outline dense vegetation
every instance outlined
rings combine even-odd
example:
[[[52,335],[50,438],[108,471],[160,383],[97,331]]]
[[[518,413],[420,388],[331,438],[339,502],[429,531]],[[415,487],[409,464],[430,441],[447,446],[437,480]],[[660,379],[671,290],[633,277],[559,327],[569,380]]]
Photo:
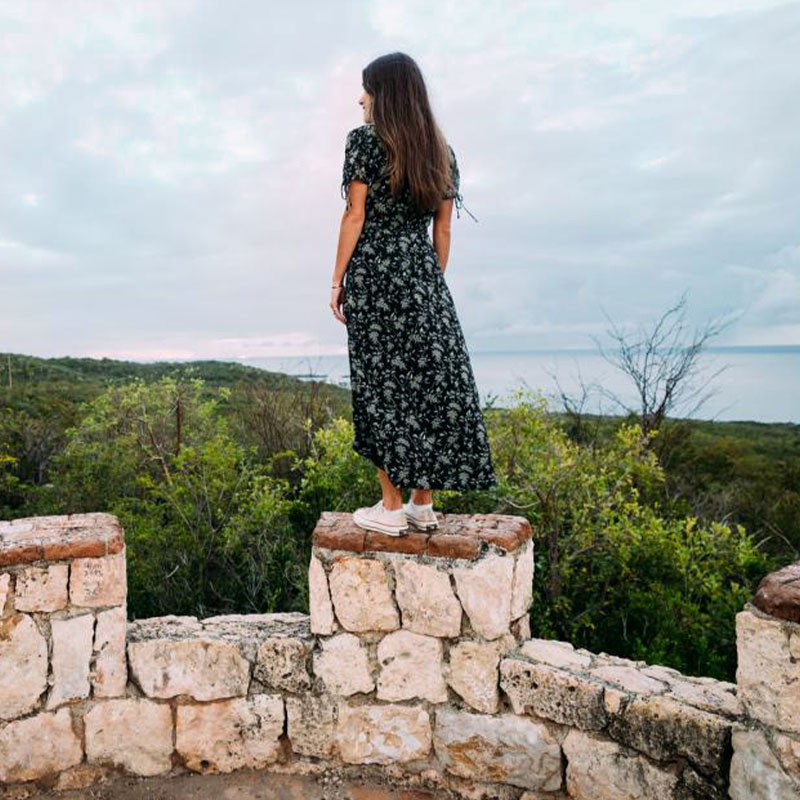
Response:
[[[129,564],[129,611],[132,618],[167,613],[209,614],[306,609],[310,533],[322,509],[348,510],[374,501],[377,490],[374,466],[354,453],[347,391],[319,382],[301,381],[232,363],[142,364],[105,360],[0,356],[0,365],[11,361],[13,382],[0,384],[0,518],[99,510],[117,513],[126,529]],[[734,617],[765,572],[798,557],[800,546],[800,426],[745,423],[696,423],[644,435],[634,419],[580,419],[550,412],[541,396],[519,391],[507,408],[488,406],[486,414],[500,485],[493,492],[437,492],[437,507],[445,511],[520,513],[531,518],[536,538],[535,601],[531,619],[534,635],[567,639],[580,646],[671,665],[690,673],[733,679],[735,664]],[[655,447],[658,437],[670,438],[670,448]]]

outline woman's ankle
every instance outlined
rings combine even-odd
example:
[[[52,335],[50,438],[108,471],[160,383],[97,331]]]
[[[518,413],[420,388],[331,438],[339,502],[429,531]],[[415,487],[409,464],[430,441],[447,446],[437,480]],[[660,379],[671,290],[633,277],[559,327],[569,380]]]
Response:
[[[432,490],[425,490],[413,489],[411,495],[411,501],[416,505],[427,505],[432,504]]]

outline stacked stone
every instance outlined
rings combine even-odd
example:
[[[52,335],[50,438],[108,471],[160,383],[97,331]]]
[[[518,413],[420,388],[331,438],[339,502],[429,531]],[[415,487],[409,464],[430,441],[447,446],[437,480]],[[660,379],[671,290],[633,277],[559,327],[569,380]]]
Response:
[[[800,797],[800,561],[766,576],[760,583],[753,601],[736,618],[738,660],[737,681],[740,696],[747,713],[747,723],[738,727],[733,733],[734,754],[731,767],[731,800],[795,800]]]
[[[127,681],[125,650],[126,626],[126,563],[123,531],[115,517],[100,513],[20,519],[12,522],[0,522],[0,783],[27,781],[72,768],[83,760],[83,743],[74,723],[91,698],[112,698],[124,695]]]

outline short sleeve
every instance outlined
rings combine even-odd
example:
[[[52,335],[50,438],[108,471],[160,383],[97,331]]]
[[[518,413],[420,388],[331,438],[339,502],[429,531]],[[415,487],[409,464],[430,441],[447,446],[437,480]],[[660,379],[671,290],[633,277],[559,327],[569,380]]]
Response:
[[[450,174],[451,186],[445,192],[444,199],[459,198],[460,200],[460,175],[457,160],[454,152],[451,146],[448,143],[448,148],[450,160]]]
[[[371,183],[373,175],[373,152],[368,139],[368,133],[363,126],[351,130],[347,135],[341,185],[341,195],[346,200],[350,181],[357,180],[367,184]]]

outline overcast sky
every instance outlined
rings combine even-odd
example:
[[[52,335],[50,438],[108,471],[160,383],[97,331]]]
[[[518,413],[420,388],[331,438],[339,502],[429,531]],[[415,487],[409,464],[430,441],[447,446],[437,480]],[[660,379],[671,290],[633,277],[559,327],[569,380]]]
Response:
[[[447,276],[471,350],[593,346],[589,337],[606,329],[604,311],[618,323],[647,324],[687,289],[693,321],[726,314],[736,319],[723,341],[730,344],[800,344],[800,4],[765,0],[495,1],[473,0],[278,3],[261,0],[122,2],[3,0],[0,9],[0,350],[45,356],[84,355],[139,359],[228,358],[346,353],[346,331],[327,308],[341,211],[340,181],[346,131],[361,124],[361,68],[374,57],[397,49],[411,54],[423,69],[437,117],[459,160],[464,203],[477,218],[455,218]]]

